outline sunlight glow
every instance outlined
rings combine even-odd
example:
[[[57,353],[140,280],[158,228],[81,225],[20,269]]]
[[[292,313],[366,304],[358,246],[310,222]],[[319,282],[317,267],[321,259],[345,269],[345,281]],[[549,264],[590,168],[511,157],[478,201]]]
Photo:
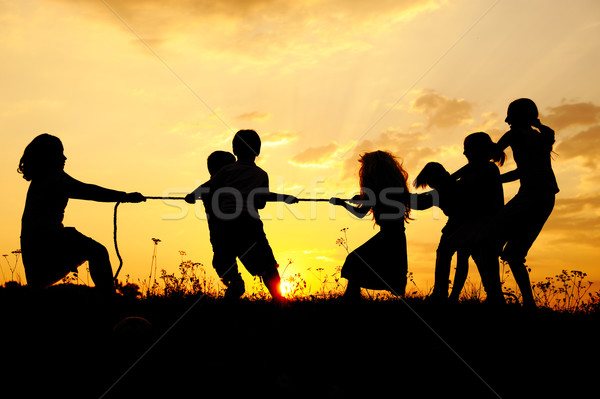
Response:
[[[292,287],[290,282],[286,281],[281,281],[280,286],[281,293],[283,297],[290,298],[292,295]]]
[[[270,190],[304,199],[348,198],[359,192],[359,155],[365,151],[387,150],[403,160],[411,183],[427,162],[438,161],[451,173],[465,165],[464,137],[471,132],[486,131],[496,141],[509,127],[504,121],[509,102],[519,97],[531,97],[538,105],[542,121],[557,131],[553,166],[560,189],[554,211],[529,254],[532,281],[541,281],[571,267],[588,273],[590,280],[599,280],[600,196],[597,139],[600,135],[600,92],[594,84],[600,59],[600,2],[548,2],[533,0],[518,3],[420,0],[410,1],[311,1],[266,3],[231,1],[197,10],[196,1],[174,2],[166,10],[158,0],[119,3],[119,19],[101,2],[40,1],[24,0],[0,5],[0,53],[8,62],[0,63],[0,76],[6,76],[0,93],[2,137],[0,175],[5,194],[0,211],[0,256],[0,281],[26,281],[23,266],[10,253],[20,247],[21,218],[29,185],[14,169],[27,144],[43,131],[60,137],[68,158],[66,172],[85,183],[146,195],[184,196],[209,179],[206,159],[215,150],[232,151],[232,137],[239,128],[255,129],[261,137],[262,149],[256,162],[268,175]],[[378,232],[370,216],[362,219],[326,202],[279,203],[270,203],[259,213],[276,260],[294,259],[294,266],[281,283],[282,295],[292,298],[344,289],[332,277],[350,253]],[[171,200],[122,205],[118,219],[118,244],[125,262],[119,277],[134,283],[147,281],[153,237],[161,237],[157,270],[178,276],[182,249],[191,261],[203,264],[210,279],[220,281],[211,261],[213,252],[204,204]],[[406,228],[408,266],[416,287],[433,287],[436,250],[447,216],[438,208],[413,212]],[[113,244],[113,204],[74,200],[67,205],[64,222],[107,247],[114,271],[119,263]],[[504,185],[505,203],[517,193],[519,182]],[[501,174],[516,168],[510,149]],[[87,280],[85,272],[80,268],[79,280]],[[468,274],[477,276],[477,268],[471,267]]]

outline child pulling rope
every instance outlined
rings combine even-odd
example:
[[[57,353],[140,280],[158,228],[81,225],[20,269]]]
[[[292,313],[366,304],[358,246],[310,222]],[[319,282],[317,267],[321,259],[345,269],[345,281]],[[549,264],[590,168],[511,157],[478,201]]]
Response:
[[[115,274],[114,279],[116,285],[117,279],[123,265],[123,261],[119,251],[117,237],[117,220],[118,208],[121,202],[117,202],[114,207],[113,224],[113,237],[116,254],[119,261],[119,265]],[[185,200],[185,197],[167,196],[146,196],[145,199],[162,200]],[[332,199],[318,198],[297,198],[297,201],[302,202],[330,202]],[[356,200],[345,199],[341,201],[354,201]],[[277,200],[272,200],[273,202],[277,202]]]

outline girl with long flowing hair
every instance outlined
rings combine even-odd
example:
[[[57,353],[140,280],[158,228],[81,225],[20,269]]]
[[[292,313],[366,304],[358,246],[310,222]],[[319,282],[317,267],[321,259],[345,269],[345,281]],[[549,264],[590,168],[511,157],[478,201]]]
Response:
[[[363,217],[371,213],[380,230],[377,234],[347,256],[340,275],[347,279],[348,283],[344,296],[357,299],[361,294],[361,288],[377,290],[386,290],[398,296],[404,296],[406,287],[408,267],[405,223],[409,222],[411,209],[427,209],[433,205],[433,196],[430,192],[419,194],[410,194],[407,182],[408,174],[401,164],[393,154],[383,151],[376,151],[363,154],[359,160],[361,165],[359,175],[360,193],[352,199],[358,206],[353,205],[338,198],[331,198],[330,203],[343,206],[355,216]]]

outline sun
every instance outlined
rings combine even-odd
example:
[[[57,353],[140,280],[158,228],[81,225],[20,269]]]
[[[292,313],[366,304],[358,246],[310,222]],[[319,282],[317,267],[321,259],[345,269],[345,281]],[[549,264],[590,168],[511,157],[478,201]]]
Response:
[[[288,281],[283,281],[283,279],[280,283],[280,289],[282,296],[286,297],[287,298],[292,296],[292,284]]]

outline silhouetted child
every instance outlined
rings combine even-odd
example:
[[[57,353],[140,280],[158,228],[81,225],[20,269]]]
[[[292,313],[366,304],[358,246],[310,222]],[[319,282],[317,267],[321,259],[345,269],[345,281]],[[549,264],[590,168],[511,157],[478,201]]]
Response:
[[[233,267],[228,267],[224,271],[220,269],[219,259],[223,244],[227,242],[227,232],[225,227],[221,221],[216,216],[213,210],[213,203],[210,188],[210,179],[184,198],[187,203],[194,204],[197,199],[201,199],[205,210],[209,231],[209,235],[214,254],[220,254],[213,257],[213,266],[224,284],[227,288],[225,296],[229,298],[239,298],[244,294],[245,290],[244,282],[237,268],[237,261]],[[236,159],[234,155],[225,151],[214,151],[207,159],[207,167],[211,178],[220,170],[225,166],[235,163]]]
[[[498,265],[491,265],[485,261],[485,256],[490,251],[483,248],[483,240],[494,227],[491,223],[504,205],[502,182],[497,164],[501,166],[505,160],[505,153],[498,148],[487,133],[479,132],[468,135],[464,141],[464,153],[469,163],[452,176],[458,178],[457,187],[460,197],[458,204],[458,211],[463,217],[463,222],[449,238],[454,244],[464,248],[468,248],[478,268],[487,297],[489,303],[500,304],[504,302],[500,281]]]
[[[499,149],[503,150],[510,145],[518,169],[506,174],[512,176],[512,180],[520,179],[520,187],[518,193],[504,207],[497,218],[495,229],[503,250],[501,256],[509,265],[521,292],[524,306],[536,307],[528,272],[524,262],[529,250],[538,236],[551,213],[555,203],[555,195],[560,191],[551,165],[551,155],[555,137],[554,130],[540,123],[537,106],[531,99],[522,98],[512,102],[508,107],[506,121],[511,129],[503,135],[498,142]]]
[[[224,282],[230,283],[237,280],[239,276],[236,258],[239,258],[250,274],[261,277],[274,300],[281,301],[280,278],[277,270],[278,266],[264,231],[258,210],[264,208],[267,201],[280,200],[289,203],[298,202],[295,197],[269,192],[269,181],[267,173],[255,164],[255,158],[260,154],[261,142],[259,135],[254,130],[240,130],[235,135],[232,144],[233,152],[237,158],[236,162],[223,167],[207,182],[210,193],[211,211],[218,220],[219,228],[223,232],[213,243],[214,254],[213,265]]]
[[[407,180],[408,174],[394,156],[390,152],[376,151],[363,154],[359,160],[361,167],[359,172],[360,194],[354,199],[360,202],[360,206],[354,206],[338,198],[331,198],[330,203],[343,206],[354,215],[362,217],[371,212],[380,230],[377,234],[348,255],[342,268],[341,275],[349,281],[343,297],[350,298],[360,298],[361,288],[391,291],[394,295],[403,296],[406,288],[408,267],[405,228],[405,222],[408,222],[411,209],[427,209],[433,205],[432,193],[412,194],[408,191]]]
[[[22,217],[21,246],[23,261],[28,285],[38,288],[44,288],[60,280],[70,272],[76,272],[79,265],[88,260],[90,274],[98,290],[103,293],[112,294],[115,290],[112,270],[107,250],[103,245],[77,231],[74,227],[64,227],[63,222],[65,209],[70,198],[107,202],[140,202],[146,200],[140,193],[127,193],[80,182],[65,173],[64,168],[66,159],[60,138],[47,134],[40,134],[27,146],[19,163],[18,172],[22,174],[24,179],[31,182],[27,194],[24,212]]]
[[[417,188],[424,188],[428,186],[436,190],[439,196],[439,207],[449,219],[442,229],[442,233],[436,253],[435,274],[435,283],[431,298],[437,301],[444,301],[457,302],[468,275],[470,250],[459,246],[449,238],[455,233],[464,219],[457,208],[457,202],[459,201],[456,182],[442,165],[436,162],[428,162],[416,178],[413,185]],[[451,261],[455,252],[457,256],[457,264],[451,293],[448,299],[448,283],[451,266]]]

